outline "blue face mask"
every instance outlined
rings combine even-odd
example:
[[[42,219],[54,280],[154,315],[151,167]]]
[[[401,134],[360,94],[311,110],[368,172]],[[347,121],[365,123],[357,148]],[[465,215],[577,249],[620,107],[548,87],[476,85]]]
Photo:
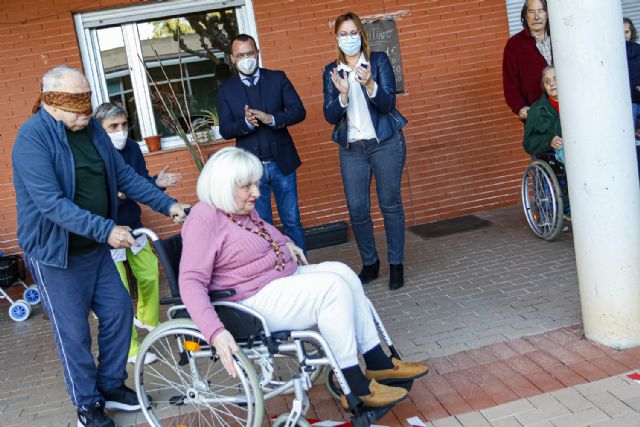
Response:
[[[361,38],[359,34],[353,38],[352,36],[340,37],[338,41],[338,44],[343,53],[348,56],[352,56],[360,52],[361,48]]]

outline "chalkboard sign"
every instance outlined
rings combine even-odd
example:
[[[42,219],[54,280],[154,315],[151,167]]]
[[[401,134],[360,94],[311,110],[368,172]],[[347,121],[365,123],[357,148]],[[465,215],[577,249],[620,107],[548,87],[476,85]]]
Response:
[[[398,36],[397,32],[396,21],[391,19],[383,19],[381,20],[369,21],[364,23],[370,47],[372,51],[385,52],[389,58],[395,74],[396,80],[396,92],[404,92],[404,83],[403,79],[402,66]]]

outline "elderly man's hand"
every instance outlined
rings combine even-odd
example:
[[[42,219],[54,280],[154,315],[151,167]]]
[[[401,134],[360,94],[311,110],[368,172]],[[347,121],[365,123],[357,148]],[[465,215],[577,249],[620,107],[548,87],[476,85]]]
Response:
[[[308,262],[304,254],[303,250],[292,243],[286,243],[285,245],[289,250],[293,259],[295,260],[298,265],[308,265]]]
[[[550,146],[554,149],[556,149],[556,150],[562,147],[563,143],[563,139],[560,137],[556,135],[557,136],[554,136],[550,142]]]
[[[174,185],[178,183],[182,178],[181,174],[175,173],[166,172],[169,166],[167,164],[158,175],[156,181],[156,185],[161,188],[166,188]]]
[[[125,248],[129,248],[133,246],[137,245],[136,241],[131,234],[131,229],[126,226],[120,226],[116,225],[112,229],[108,239],[107,243],[115,249]]]
[[[526,106],[520,109],[518,115],[521,120],[526,120],[528,115],[528,111],[530,107]]]
[[[187,213],[185,213],[185,209],[192,207],[188,204],[180,203],[176,203],[172,205],[169,212],[174,222],[180,224],[186,219]]]
[[[225,329],[215,337],[212,343],[216,350],[216,352],[220,358],[225,369],[234,379],[236,376],[236,372],[233,363],[233,358],[232,353],[238,352],[239,349],[232,335]]]

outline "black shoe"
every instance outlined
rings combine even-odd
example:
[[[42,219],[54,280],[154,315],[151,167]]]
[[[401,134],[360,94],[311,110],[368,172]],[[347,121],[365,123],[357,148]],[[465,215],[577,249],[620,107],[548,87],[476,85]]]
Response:
[[[404,285],[403,264],[390,264],[390,269],[389,290],[396,290],[402,288]]]
[[[362,283],[362,284],[366,284],[377,278],[379,273],[380,261],[378,260],[373,264],[367,265],[363,265],[361,272],[358,276]]]
[[[78,418],[77,427],[115,427],[115,423],[104,413],[105,404],[103,401],[99,401],[92,406],[78,408],[77,415],[78,413]]]
[[[103,390],[99,390],[102,395],[105,399],[105,409],[118,410],[128,412],[140,411],[141,406],[138,400],[136,392],[132,390],[123,384],[122,386],[116,389],[108,391]]]

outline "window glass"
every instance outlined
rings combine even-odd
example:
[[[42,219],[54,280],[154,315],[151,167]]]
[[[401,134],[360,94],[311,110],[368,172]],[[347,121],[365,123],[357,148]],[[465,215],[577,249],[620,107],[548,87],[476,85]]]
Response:
[[[230,76],[230,69],[225,58],[230,51],[230,41],[237,33],[237,21],[234,8],[212,11],[137,23],[144,63],[149,79],[152,108],[158,133],[165,137],[175,135],[177,125],[187,130],[187,124],[189,113],[193,123],[205,115],[204,111],[215,109],[218,84]],[[165,104],[173,114],[166,113]]]
[[[123,107],[127,112],[129,116],[129,137],[136,140],[141,140],[142,136],[138,124],[137,110],[131,82],[130,70],[128,65],[123,36],[122,31],[120,26],[97,29],[98,42],[100,47],[100,53],[110,102],[115,103]]]

